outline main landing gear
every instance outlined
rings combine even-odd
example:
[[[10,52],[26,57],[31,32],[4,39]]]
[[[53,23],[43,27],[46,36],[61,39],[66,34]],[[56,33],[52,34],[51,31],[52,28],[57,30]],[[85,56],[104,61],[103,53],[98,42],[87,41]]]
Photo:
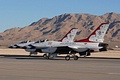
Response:
[[[44,53],[43,57],[47,59],[49,59],[46,53],[45,55]]]
[[[71,57],[69,56],[71,55],[67,55],[65,58],[65,60],[69,61]],[[73,55],[74,60],[78,60],[78,56],[77,55]]]
[[[65,56],[65,60],[69,61],[72,56],[74,60],[78,60],[78,56],[74,54],[71,56],[71,54],[67,54],[69,55]],[[53,54],[47,53],[48,54],[44,54],[43,57],[46,59],[51,59],[57,56],[57,54]]]
[[[57,56],[57,54],[56,53],[52,54],[53,53],[46,53],[48,54],[44,54],[43,57],[46,59],[51,59]]]

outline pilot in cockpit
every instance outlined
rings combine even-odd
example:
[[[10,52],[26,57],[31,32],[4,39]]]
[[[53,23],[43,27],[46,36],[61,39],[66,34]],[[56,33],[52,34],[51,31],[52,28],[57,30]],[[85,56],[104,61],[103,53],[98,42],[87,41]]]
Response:
[[[32,41],[26,40],[28,41],[22,41],[18,43],[20,44],[30,42]]]
[[[48,41],[48,39],[41,39],[37,41],[34,43],[39,43]]]

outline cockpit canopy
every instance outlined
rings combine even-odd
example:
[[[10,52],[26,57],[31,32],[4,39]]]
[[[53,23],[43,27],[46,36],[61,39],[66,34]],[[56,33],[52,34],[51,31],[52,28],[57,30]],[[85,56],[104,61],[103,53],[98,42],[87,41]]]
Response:
[[[26,41],[19,42],[19,44],[31,42],[31,41],[28,40]]]
[[[35,42],[36,43],[40,43],[48,41],[48,39],[41,39]]]

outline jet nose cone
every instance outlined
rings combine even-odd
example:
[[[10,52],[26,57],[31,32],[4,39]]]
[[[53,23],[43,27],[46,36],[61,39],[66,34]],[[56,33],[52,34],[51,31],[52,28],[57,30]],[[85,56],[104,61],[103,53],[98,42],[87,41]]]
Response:
[[[13,46],[9,46],[8,48],[13,48]]]
[[[16,43],[15,45],[12,45],[7,48],[20,48],[20,45],[19,47]]]
[[[27,49],[27,47],[25,45],[24,47],[20,47],[23,49]]]
[[[17,48],[22,48],[20,46],[16,45],[14,45],[16,49]]]

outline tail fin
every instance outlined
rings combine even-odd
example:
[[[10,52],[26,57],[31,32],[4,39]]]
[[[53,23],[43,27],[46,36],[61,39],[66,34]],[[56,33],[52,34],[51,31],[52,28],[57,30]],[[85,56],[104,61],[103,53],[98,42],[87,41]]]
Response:
[[[73,28],[60,40],[58,41],[63,42],[73,42],[76,34],[78,30],[77,28]]]
[[[109,23],[103,23],[99,25],[99,26],[93,33],[88,36],[88,38],[76,41],[74,42],[103,42],[105,40],[103,39],[109,26]]]

